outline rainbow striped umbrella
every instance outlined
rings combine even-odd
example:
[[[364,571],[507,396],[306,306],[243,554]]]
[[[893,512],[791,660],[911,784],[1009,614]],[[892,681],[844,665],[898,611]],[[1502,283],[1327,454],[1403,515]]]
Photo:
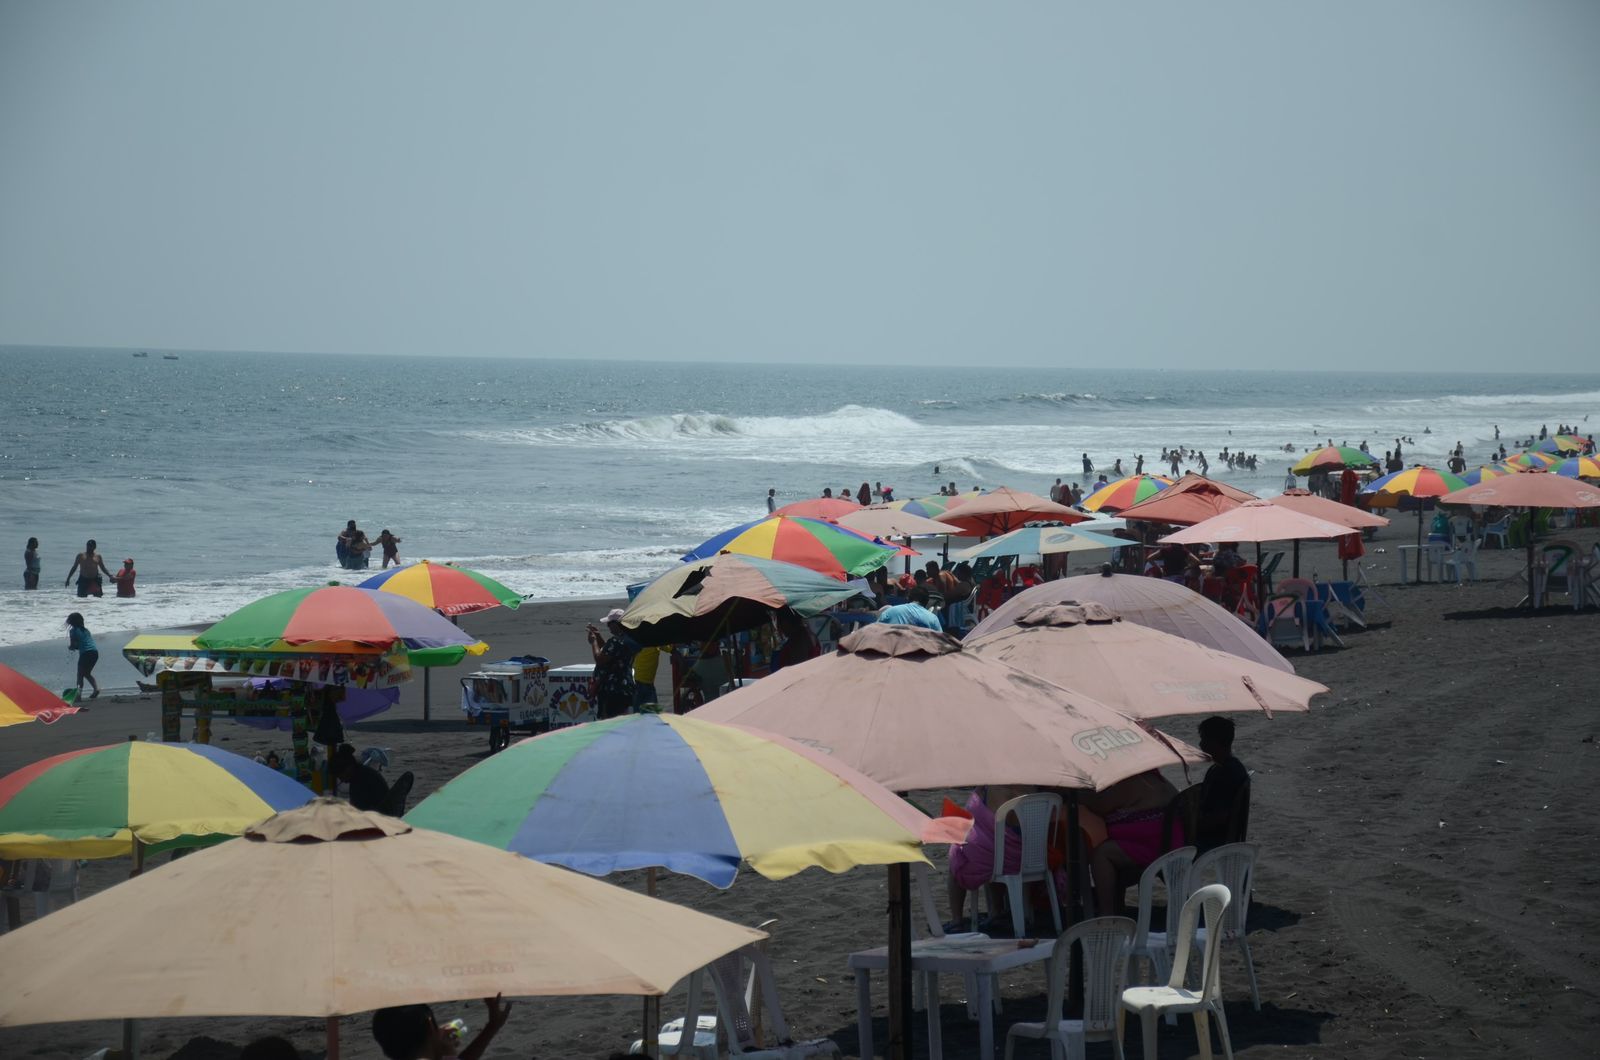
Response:
[[[1117,512],[1149,498],[1173,483],[1172,479],[1158,475],[1140,474],[1123,478],[1105,485],[1084,498],[1079,507],[1089,511]]]
[[[521,595],[481,573],[449,564],[435,564],[425,559],[419,562],[387,570],[360,583],[358,587],[397,594],[446,615],[463,615],[502,606],[515,609],[522,601]]]
[[[1397,498],[1408,497],[1421,499],[1435,498],[1465,487],[1466,483],[1459,477],[1447,471],[1441,471],[1422,465],[1416,465],[1384,476],[1364,486],[1360,493],[1373,496],[1374,503],[1383,506],[1386,500],[1391,507]]]
[[[704,559],[726,552],[777,560],[809,568],[842,580],[862,576],[885,565],[889,560],[900,553],[899,549],[833,523],[798,517],[770,516],[763,519],[734,527],[712,537],[683,556],[684,561]]]
[[[1586,447],[1586,440],[1580,436],[1569,434],[1558,434],[1549,437],[1535,447],[1536,451],[1548,454],[1572,455],[1581,454]]]
[[[1292,472],[1297,475],[1308,475],[1317,471],[1331,471],[1349,469],[1359,470],[1378,466],[1379,461],[1370,454],[1357,448],[1341,446],[1326,446],[1310,452],[1292,467]]]
[[[1524,469],[1544,470],[1560,462],[1560,458],[1554,455],[1534,450],[1529,450],[1513,454],[1500,463]]]
[[[1560,463],[1549,468],[1550,473],[1568,477],[1587,479],[1600,479],[1600,457],[1590,456],[1577,456],[1565,460]]]
[[[932,518],[975,497],[982,495],[980,491],[970,491],[959,495],[934,495],[907,500],[890,502],[886,507],[890,507],[927,518]]]
[[[815,865],[837,873],[855,866],[923,861],[922,842],[946,842],[965,831],[964,822],[930,819],[880,785],[824,753],[781,737],[683,716],[644,714],[585,724],[525,740],[465,771],[406,815],[407,822],[599,876],[622,870],[659,867],[697,877],[719,888],[732,885],[742,862],[769,879],[783,879]]]
[[[1520,468],[1508,467],[1499,463],[1493,463],[1463,472],[1459,477],[1470,485],[1476,485],[1483,481],[1488,481],[1499,477],[1522,472]]]
[[[0,664],[0,728],[36,720],[51,723],[66,715],[76,713],[80,708],[70,705],[50,691],[10,667]]]
[[[200,744],[130,742],[73,751],[43,759],[0,778],[0,858],[101,858],[132,854],[136,844],[157,849],[201,845],[234,835],[280,811],[304,805],[315,795],[297,781],[241,755]]]
[[[409,649],[459,648],[477,656],[488,649],[431,609],[396,593],[338,585],[282,591],[244,606],[195,637],[195,644],[207,649],[256,650],[295,647],[332,652],[354,652],[389,649],[398,643]]]

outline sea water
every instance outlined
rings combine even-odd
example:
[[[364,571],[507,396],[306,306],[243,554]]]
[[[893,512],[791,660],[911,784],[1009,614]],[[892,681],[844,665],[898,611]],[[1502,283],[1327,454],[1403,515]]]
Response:
[[[12,564],[0,567],[0,646],[61,636],[64,613],[79,608],[95,631],[206,623],[274,590],[362,578],[335,563],[334,538],[351,517],[373,538],[386,526],[402,539],[402,558],[460,561],[536,598],[612,595],[673,565],[682,553],[719,530],[763,515],[768,487],[784,502],[881,481],[902,498],[928,494],[952,480],[961,489],[1007,485],[1044,494],[1057,477],[1082,483],[1081,453],[1107,473],[1119,457],[1130,472],[1139,453],[1157,473],[1163,446],[1203,449],[1213,476],[1262,494],[1277,493],[1294,458],[1281,447],[1367,443],[1378,456],[1404,435],[1406,460],[1440,464],[1459,439],[1473,464],[1489,459],[1497,423],[1505,441],[1566,421],[1590,431],[1589,415],[1600,408],[1600,376],[839,366],[375,357],[183,352],[176,361],[124,351],[11,348],[0,349],[0,548]],[[79,601],[63,583],[74,555],[92,536],[112,568],[131,555],[139,570],[138,598]],[[41,539],[42,590],[21,591],[22,551],[29,536]],[[1258,472],[1228,470],[1217,455],[1224,447],[1260,456]]]

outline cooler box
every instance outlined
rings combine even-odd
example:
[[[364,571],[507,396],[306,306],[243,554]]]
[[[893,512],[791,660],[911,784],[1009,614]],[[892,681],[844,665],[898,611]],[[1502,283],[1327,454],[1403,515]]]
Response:
[[[552,728],[598,720],[597,706],[594,689],[594,663],[563,666],[549,669],[546,677],[549,695],[550,724]]]

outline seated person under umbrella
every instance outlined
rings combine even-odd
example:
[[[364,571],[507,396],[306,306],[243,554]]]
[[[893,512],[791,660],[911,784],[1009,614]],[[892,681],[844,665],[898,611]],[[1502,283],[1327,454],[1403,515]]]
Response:
[[[332,771],[337,780],[348,785],[350,803],[359,810],[384,812],[389,799],[390,792],[388,784],[376,769],[359,761],[352,745],[344,742],[336,750],[332,765]]]

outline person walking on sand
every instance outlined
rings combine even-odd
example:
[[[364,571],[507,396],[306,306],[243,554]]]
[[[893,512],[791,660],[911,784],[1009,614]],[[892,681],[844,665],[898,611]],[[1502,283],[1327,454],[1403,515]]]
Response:
[[[38,551],[39,543],[37,537],[30,537],[27,542],[24,553],[24,590],[37,590],[41,571],[41,563]]]
[[[98,650],[81,613],[73,612],[65,619],[69,630],[69,651],[79,652],[76,671],[76,682],[77,692],[81,695],[83,684],[87,680],[92,689],[91,699],[99,697],[100,689],[92,674],[99,657]]]
[[[97,543],[93,538],[86,542],[85,550],[77,555],[65,581],[65,585],[71,585],[75,574],[77,575],[77,596],[81,598],[89,596],[101,597],[103,593],[102,573],[109,578],[112,574],[106,567],[101,556],[97,553]]]
[[[132,598],[136,597],[135,586],[136,573],[133,558],[127,557],[121,569],[110,576],[116,587],[116,596],[120,598]]]

